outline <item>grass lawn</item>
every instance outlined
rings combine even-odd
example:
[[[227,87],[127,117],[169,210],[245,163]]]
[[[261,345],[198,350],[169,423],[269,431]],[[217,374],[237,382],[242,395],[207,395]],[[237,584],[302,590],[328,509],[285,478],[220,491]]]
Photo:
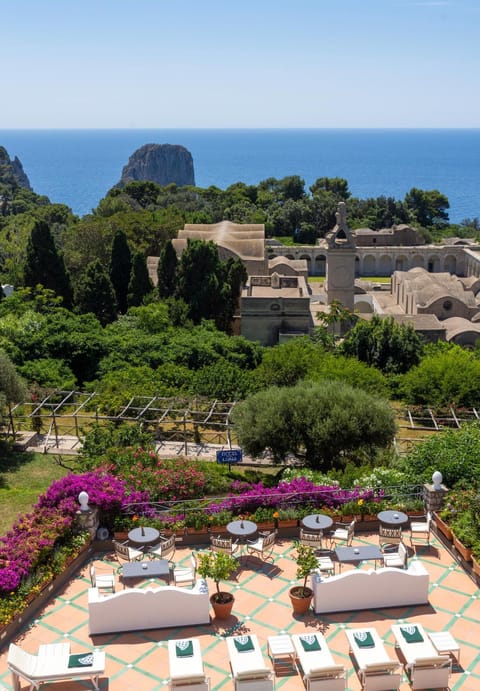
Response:
[[[36,502],[39,494],[45,491],[53,481],[66,475],[68,471],[58,465],[52,455],[36,453],[22,453],[12,452],[5,456],[0,454],[0,535],[4,535],[11,527],[18,514],[29,511]]]

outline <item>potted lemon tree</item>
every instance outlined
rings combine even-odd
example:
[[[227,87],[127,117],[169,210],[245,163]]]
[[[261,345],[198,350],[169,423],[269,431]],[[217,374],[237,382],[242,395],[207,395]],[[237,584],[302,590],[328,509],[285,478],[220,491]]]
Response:
[[[291,588],[289,594],[293,609],[295,614],[305,614],[310,607],[313,596],[313,590],[307,584],[307,579],[311,573],[318,567],[317,559],[313,548],[309,546],[297,543],[294,556],[297,566],[297,570],[296,574],[297,578],[303,578],[303,585],[298,585]]]
[[[217,591],[210,596],[210,601],[214,610],[216,618],[223,619],[230,616],[234,601],[234,597],[231,593],[220,590],[220,580],[228,580],[238,567],[237,559],[229,554],[220,552],[206,552],[198,555],[198,565],[197,570],[198,574],[204,578],[211,578],[215,583]]]

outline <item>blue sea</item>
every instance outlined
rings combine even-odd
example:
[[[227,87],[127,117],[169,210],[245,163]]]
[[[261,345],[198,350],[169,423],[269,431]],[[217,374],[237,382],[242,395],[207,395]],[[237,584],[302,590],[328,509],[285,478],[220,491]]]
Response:
[[[193,155],[196,183],[200,188],[214,185],[222,189],[238,181],[254,185],[269,177],[281,178],[288,175],[298,174],[305,180],[306,189],[321,176],[347,178],[352,195],[362,198],[384,195],[402,199],[413,186],[426,190],[437,189],[448,197],[450,204],[450,221],[459,222],[465,218],[480,217],[480,129],[411,130],[314,129],[234,130],[169,129],[133,130],[0,130],[0,144],[6,148],[11,158],[18,155],[34,190],[49,197],[51,201],[66,204],[80,217],[91,212],[106,193],[120,178],[122,169],[134,151],[145,143],[178,144],[185,146]]]

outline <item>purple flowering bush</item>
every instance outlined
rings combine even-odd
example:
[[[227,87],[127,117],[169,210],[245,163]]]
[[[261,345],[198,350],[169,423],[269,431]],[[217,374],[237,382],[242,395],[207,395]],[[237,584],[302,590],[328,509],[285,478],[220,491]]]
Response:
[[[32,512],[20,516],[8,533],[0,539],[0,598],[14,593],[25,579],[51,560],[55,548],[69,540],[74,534],[74,518],[79,507],[78,496],[81,491],[86,491],[89,495],[89,500],[92,505],[96,505],[105,513],[121,511],[123,505],[133,501],[148,504],[148,493],[128,490],[126,481],[104,472],[102,469],[79,475],[69,475],[53,483],[39,499]]]

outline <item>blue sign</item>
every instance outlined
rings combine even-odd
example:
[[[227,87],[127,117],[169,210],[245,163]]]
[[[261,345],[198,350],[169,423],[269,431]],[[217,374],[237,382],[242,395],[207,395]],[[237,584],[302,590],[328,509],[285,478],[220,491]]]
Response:
[[[216,457],[217,463],[226,464],[234,464],[242,462],[242,450],[238,449],[234,449],[230,450],[221,450],[216,452]]]

